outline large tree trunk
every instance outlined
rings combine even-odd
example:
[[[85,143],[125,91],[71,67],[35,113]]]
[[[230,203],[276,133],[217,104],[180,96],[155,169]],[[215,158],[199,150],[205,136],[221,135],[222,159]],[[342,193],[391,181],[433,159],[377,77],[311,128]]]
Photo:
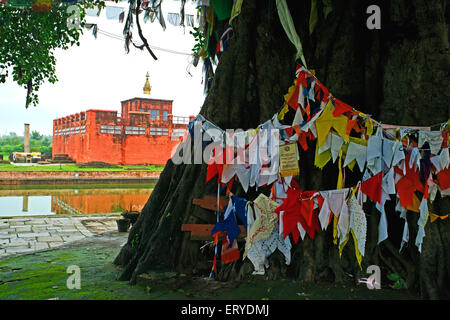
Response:
[[[446,121],[449,115],[448,67],[448,1],[406,0],[387,1],[380,4],[382,19],[381,30],[369,30],[366,26],[366,8],[374,1],[348,1],[333,1],[333,11],[325,18],[322,13],[323,1],[318,1],[319,20],[313,34],[309,35],[309,14],[311,5],[310,1],[301,1],[299,7],[294,8],[295,1],[288,2],[297,31],[302,41],[308,68],[315,70],[316,75],[334,96],[385,123],[407,125],[428,125]],[[234,34],[228,49],[220,58],[213,84],[200,113],[222,128],[252,128],[272,117],[282,107],[283,97],[294,78],[295,65],[295,48],[288,39],[281,25],[274,0],[244,0],[241,15],[233,21]],[[285,266],[283,256],[276,251],[270,258],[270,267],[265,276],[269,278],[291,277],[307,281],[326,281],[343,283],[364,275],[368,265],[380,265],[384,281],[386,274],[396,272],[406,280],[410,289],[421,294],[423,298],[449,297],[450,279],[450,234],[449,219],[427,224],[421,255],[414,244],[418,214],[408,211],[408,220],[411,230],[409,247],[398,253],[404,222],[394,210],[393,201],[387,201],[389,239],[377,245],[379,213],[369,202],[364,207],[368,217],[368,235],[362,272],[358,266],[354,254],[353,241],[349,241],[340,259],[337,248],[332,241],[332,228],[322,232],[313,240],[307,238],[292,247],[292,265]],[[130,232],[129,240],[114,262],[124,268],[120,280],[136,281],[136,276],[151,269],[172,269],[186,273],[209,274],[214,253],[212,248],[200,249],[202,242],[189,240],[189,234],[180,231],[183,223],[215,223],[215,214],[192,204],[192,199],[216,194],[216,179],[205,184],[206,165],[175,165],[169,160],[141,216]],[[314,141],[308,151],[301,154],[301,174],[298,181],[304,190],[336,189],[337,165],[328,164],[322,171],[314,167]],[[218,279],[224,280],[249,278],[253,269],[250,261],[241,259],[228,265],[219,265]],[[435,200],[431,211],[443,214],[449,212],[449,197]],[[347,171],[346,185],[350,186],[361,177]],[[250,190],[245,196],[251,200],[256,198],[256,190]],[[233,192],[241,197],[245,193],[234,185]]]

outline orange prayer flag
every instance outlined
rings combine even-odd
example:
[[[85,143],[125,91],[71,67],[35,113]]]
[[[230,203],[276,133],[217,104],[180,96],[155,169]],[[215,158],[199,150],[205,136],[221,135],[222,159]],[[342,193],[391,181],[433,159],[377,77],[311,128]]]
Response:
[[[298,105],[299,90],[299,86],[296,86],[293,93],[290,97],[287,103],[293,110],[297,110],[299,103]]]
[[[214,244],[217,244],[218,243],[218,239],[220,238],[218,238],[221,232],[222,231],[219,231],[217,232],[212,235],[214,239]]]
[[[311,117],[310,116],[310,105],[309,102],[305,109],[305,111],[308,117],[307,118],[308,122],[309,121]]]
[[[421,202],[415,194],[413,194],[412,201],[412,203],[406,206],[406,210],[407,209],[414,212],[419,213],[420,213],[420,211],[419,207]]]
[[[449,217],[449,214],[442,216],[440,216],[436,214],[430,212],[430,221],[433,222],[439,218],[442,220],[443,220]]]
[[[290,127],[294,130],[298,137],[299,135],[300,137],[300,125],[297,125]]]
[[[347,135],[350,135],[351,130],[354,129],[355,125],[356,125],[357,119],[353,119],[355,120],[349,120],[347,124],[347,128],[346,131]]]

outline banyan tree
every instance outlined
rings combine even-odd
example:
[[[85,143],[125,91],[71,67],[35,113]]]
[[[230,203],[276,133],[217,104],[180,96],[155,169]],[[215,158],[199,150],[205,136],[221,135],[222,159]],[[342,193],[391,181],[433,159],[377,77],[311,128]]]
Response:
[[[287,11],[292,19],[280,16],[280,11],[284,1],[264,0],[233,1],[242,4],[239,14],[229,23],[230,14],[223,16],[223,3],[232,1],[211,1],[214,18],[205,24],[206,32],[206,59],[217,54],[218,64],[211,82],[206,84],[209,90],[200,112],[201,116],[222,129],[252,129],[269,120],[283,108],[299,66],[306,67],[337,99],[371,117],[379,123],[407,126],[433,126],[449,119],[449,90],[448,85],[449,55],[448,28],[449,10],[448,1],[402,0],[382,1],[371,11],[372,0],[333,1],[323,0],[287,1]],[[439,219],[426,223],[420,253],[416,244],[420,214],[409,210],[405,214],[410,237],[400,252],[405,222],[396,209],[395,194],[385,204],[388,238],[378,243],[381,214],[372,201],[366,201],[363,206],[367,221],[365,252],[360,267],[355,256],[354,241],[350,240],[339,254],[339,245],[333,244],[333,225],[317,233],[313,239],[307,236],[292,244],[290,265],[286,265],[284,255],[277,250],[269,256],[269,265],[264,276],[269,279],[290,278],[310,282],[346,283],[367,276],[366,270],[369,265],[379,265],[384,282],[387,274],[396,273],[405,281],[409,290],[431,299],[448,297],[450,285],[450,219]],[[217,177],[206,182],[208,164],[176,164],[169,160],[139,218],[130,231],[128,240],[114,262],[123,268],[119,279],[135,283],[137,276],[150,270],[172,270],[209,277],[216,248],[203,241],[194,241],[182,228],[183,224],[214,224],[218,221],[215,212],[196,205],[192,200],[217,195]],[[307,139],[307,151],[299,145],[300,173],[294,177],[301,190],[335,190],[339,176],[339,162],[330,162],[321,169],[314,164],[317,139]],[[243,259],[245,242],[239,240],[240,259],[229,263],[217,262],[216,280],[224,281],[251,278],[254,267],[248,258]],[[230,190],[233,194],[253,202],[261,193],[270,196],[270,186],[250,187],[246,192],[236,178]],[[428,201],[429,212],[443,218],[450,211],[449,200],[438,191],[433,202]],[[353,186],[363,177],[356,165],[352,170],[344,168],[345,186]],[[217,53],[216,46],[229,24],[233,29],[224,51]],[[280,124],[291,125],[297,112],[289,107]],[[296,32],[301,45],[292,41]],[[416,190],[416,196],[421,200],[424,195]],[[311,104],[310,112],[321,105]],[[424,159],[427,144],[420,152]],[[225,185],[220,196],[227,196]]]

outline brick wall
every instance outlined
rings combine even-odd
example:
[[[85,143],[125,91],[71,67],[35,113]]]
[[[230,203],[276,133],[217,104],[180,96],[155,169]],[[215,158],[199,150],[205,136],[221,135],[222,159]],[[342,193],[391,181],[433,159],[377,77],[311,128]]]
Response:
[[[57,154],[66,154],[78,163],[101,161],[114,164],[135,165],[153,164],[164,165],[170,157],[174,149],[180,140],[172,138],[173,129],[186,129],[187,124],[173,123],[172,106],[172,101],[168,100],[146,99],[135,98],[130,100],[122,101],[122,117],[117,117],[117,111],[92,110],[54,120],[53,151],[53,157]],[[126,134],[130,127],[138,128],[145,130],[145,134]],[[160,110],[160,115],[158,119],[151,119],[151,110]],[[165,130],[163,135],[156,135],[154,130]],[[163,120],[163,110],[168,111],[167,120]],[[114,132],[105,132],[105,128],[117,128]],[[195,118],[191,116],[189,120]]]
[[[0,171],[0,185],[21,184],[33,183],[33,181],[44,184],[45,182],[52,183],[62,182],[65,180],[72,183],[85,183],[89,181],[93,183],[108,182],[116,182],[120,183],[122,181],[133,182],[140,182],[140,180],[155,180],[159,178],[160,172],[158,171],[80,171],[76,172],[72,171]],[[79,177],[75,177],[77,173]]]

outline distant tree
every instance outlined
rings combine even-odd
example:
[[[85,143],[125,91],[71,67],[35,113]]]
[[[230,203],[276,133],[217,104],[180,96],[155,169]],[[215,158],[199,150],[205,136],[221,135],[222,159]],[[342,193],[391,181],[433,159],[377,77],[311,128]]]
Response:
[[[52,141],[51,136],[44,136],[42,140],[42,146],[46,146],[47,147],[52,145]]]
[[[44,137],[37,131],[32,131],[32,133],[31,138],[36,140],[40,140]]]
[[[51,146],[47,147],[49,146],[41,146],[39,151],[40,151],[41,154],[51,154],[52,152],[52,148]]]
[[[31,152],[51,153],[52,149],[52,136],[45,136],[41,134],[37,131],[33,131],[31,136],[30,143]],[[0,137],[0,151],[7,155],[13,152],[24,152],[23,136],[6,136]]]
[[[8,145],[2,145],[0,148],[1,152],[8,154],[14,151],[14,146]]]
[[[21,138],[17,136],[13,136],[10,140],[10,143],[13,145],[17,145],[21,143],[22,140],[23,142],[23,136],[21,140]]]
[[[54,83],[58,80],[55,72],[56,60],[53,52],[58,48],[66,50],[71,46],[79,44],[79,38],[85,23],[85,8],[95,6],[104,7],[104,2],[100,0],[81,0],[73,4],[62,3],[62,1],[53,1],[50,10],[46,12],[38,11],[31,7],[17,7],[6,5],[0,5],[0,16],[5,23],[0,23],[0,83],[4,83],[10,74],[14,81],[27,90],[26,107],[31,103],[35,105],[39,104],[37,92],[44,81]]]

